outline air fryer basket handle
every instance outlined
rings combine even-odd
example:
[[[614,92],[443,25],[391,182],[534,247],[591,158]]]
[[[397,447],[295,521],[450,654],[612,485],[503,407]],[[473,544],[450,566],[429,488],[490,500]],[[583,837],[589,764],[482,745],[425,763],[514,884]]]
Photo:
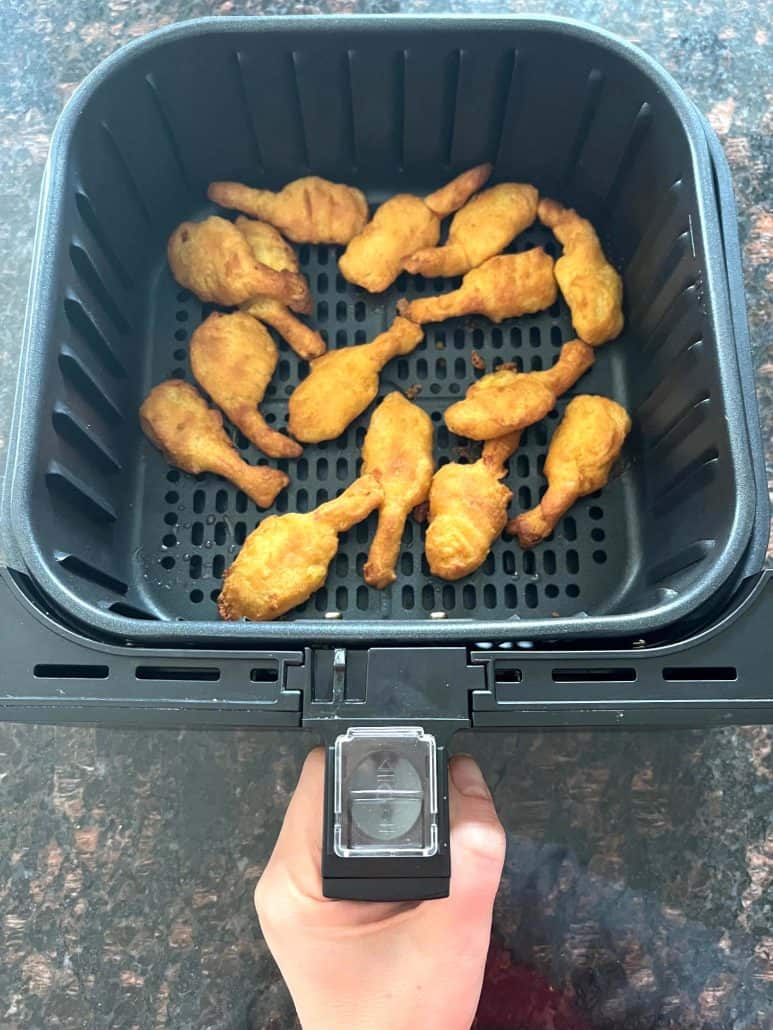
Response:
[[[450,877],[447,759],[445,748],[438,748],[434,737],[419,727],[352,727],[326,747],[325,793],[322,865],[323,893],[327,898],[376,901],[429,900],[448,896]]]
[[[447,792],[447,744],[456,730],[469,728],[472,693],[485,687],[485,669],[471,662],[467,647],[411,648],[373,647],[366,649],[317,650],[310,654],[309,689],[303,693],[303,725],[323,736],[327,751],[322,873],[324,894],[329,897],[368,900],[420,900],[448,896],[450,868]]]

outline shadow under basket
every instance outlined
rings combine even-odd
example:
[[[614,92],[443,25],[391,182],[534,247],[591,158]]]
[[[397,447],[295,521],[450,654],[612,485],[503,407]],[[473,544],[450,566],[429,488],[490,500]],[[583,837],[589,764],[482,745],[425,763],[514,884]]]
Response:
[[[755,526],[765,519],[756,410],[733,297],[706,125],[673,81],[640,52],[596,30],[552,19],[376,19],[214,19],[175,26],[129,46],[101,65],[75,94],[60,120],[52,146],[38,238],[4,519],[9,559],[62,614],[93,632],[151,643],[391,642],[604,638],[661,631],[702,607],[763,559]],[[263,514],[238,489],[212,475],[192,477],[169,467],[141,434],[136,411],[149,387],[172,375],[190,380],[189,336],[209,310],[174,282],[166,264],[165,240],[179,220],[206,216],[205,191],[211,179],[233,179],[274,188],[309,172],[360,186],[374,205],[395,192],[429,192],[468,166],[494,161],[494,181],[528,181],[590,217],[624,279],[626,326],[619,339],[598,350],[596,364],[573,391],[613,396],[629,409],[635,426],[608,487],[573,507],[550,540],[529,553],[502,537],[478,572],[451,585],[430,576],[423,553],[424,527],[409,519],[393,587],[374,591],[360,577],[376,516],[343,535],[325,587],[284,619],[264,626],[219,623],[215,603],[225,570]],[[525,371],[549,367],[574,331],[562,299],[548,311],[495,325],[480,317],[430,325],[417,351],[386,366],[379,393],[412,387],[434,423],[437,462],[474,459],[477,453],[447,431],[441,414],[479,374],[471,363],[474,349],[490,369],[513,360]],[[398,298],[449,290],[459,282],[402,276],[384,295],[371,296],[345,282],[337,270],[338,248],[303,246],[299,256],[317,305],[311,319],[333,348],[366,342],[391,323]],[[306,511],[339,492],[355,477],[371,408],[336,441],[306,447],[300,460],[282,463],[292,482],[269,512]],[[527,430],[508,472],[513,515],[537,502],[545,485],[542,470],[550,437],[571,393],[545,421]],[[288,397],[307,367],[280,341],[280,362],[262,409],[276,429],[285,426]],[[516,251],[540,244],[557,257],[561,248],[537,223],[513,244]],[[234,430],[238,450],[250,463],[266,460]]]

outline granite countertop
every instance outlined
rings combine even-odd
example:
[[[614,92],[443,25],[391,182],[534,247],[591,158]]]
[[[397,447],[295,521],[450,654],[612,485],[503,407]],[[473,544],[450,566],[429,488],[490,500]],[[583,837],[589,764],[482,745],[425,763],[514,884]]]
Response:
[[[509,838],[507,867],[496,906],[495,933],[480,1026],[747,1028],[769,1026],[773,992],[773,731],[765,727],[704,731],[527,733],[457,738],[456,745],[476,755],[489,777]],[[43,1027],[282,1027],[294,1025],[291,1002],[259,933],[252,907],[252,888],[268,855],[310,739],[302,734],[148,732],[0,725],[0,954],[0,1028]],[[765,7],[743,0],[731,4],[713,0],[495,4],[485,0],[313,3],[158,0],[7,0],[0,10],[0,173],[0,455],[7,431],[20,339],[38,193],[53,122],[82,76],[119,45],[165,24],[203,14],[535,10],[584,18],[638,43],[675,74],[720,135],[734,174],[754,354],[770,481],[773,477],[773,350],[770,290],[773,273],[773,213],[768,195],[773,109],[765,92],[771,58]]]

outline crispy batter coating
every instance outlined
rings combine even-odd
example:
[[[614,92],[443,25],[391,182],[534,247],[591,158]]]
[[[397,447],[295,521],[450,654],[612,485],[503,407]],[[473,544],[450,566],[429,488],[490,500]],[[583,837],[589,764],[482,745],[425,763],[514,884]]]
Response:
[[[278,470],[261,466],[250,466],[240,458],[223,427],[221,413],[209,407],[204,399],[194,387],[182,380],[170,379],[154,387],[145,399],[140,409],[140,420],[143,431],[152,443],[161,451],[169,463],[191,474],[213,472],[231,481],[262,507],[269,507],[290,480],[286,474]]]
[[[294,316],[283,303],[266,295],[258,295],[243,304],[242,310],[276,329],[298,355],[307,361],[325,352],[326,346],[321,336]],[[240,215],[234,224],[245,237],[256,260],[276,271],[287,271],[300,274],[298,259],[293,249],[275,228],[267,223],[250,219]]]
[[[612,467],[631,428],[630,416],[622,406],[608,398],[590,395],[581,395],[572,399],[551,441],[544,470],[549,486],[539,504],[533,509],[520,515],[508,524],[507,531],[517,536],[522,548],[532,547],[550,535],[562,517],[578,499],[600,489],[607,484]]]
[[[241,308],[254,318],[274,328],[298,355],[305,360],[310,361],[326,352],[326,345],[320,334],[302,322],[282,303],[265,296],[253,298]]]
[[[419,247],[433,246],[438,242],[440,231],[440,220],[421,198],[408,194],[398,194],[385,201],[376,211],[371,221],[349,244],[339,260],[339,269],[345,279],[373,293],[382,292],[392,284],[402,269],[404,258]]]
[[[554,406],[557,398],[568,389],[593,365],[595,358],[594,350],[580,339],[563,344],[558,360],[551,369],[539,372],[522,373],[509,369],[502,369],[484,376],[469,387],[464,399],[448,407],[444,415],[447,426],[456,434],[478,440],[489,440],[517,430],[523,429],[545,417]]]
[[[432,422],[427,413],[397,392],[391,392],[373,412],[362,450],[363,461],[362,474],[373,474],[384,489],[384,498],[380,508],[378,525],[363,572],[365,582],[374,587],[383,588],[396,580],[395,569],[406,519],[413,508],[427,499],[434,467],[432,451],[433,433]]]
[[[247,538],[240,553],[225,574],[223,588],[218,601],[219,613],[224,620],[248,619],[258,621],[275,619],[306,600],[324,584],[330,562],[338,550],[338,535],[363,519],[382,502],[383,492],[377,480],[371,476],[363,476],[350,485],[342,495],[307,514],[292,513],[266,518]]]
[[[390,198],[378,208],[370,222],[350,243],[339,261],[339,270],[347,280],[372,292],[381,292],[390,286],[401,272],[405,258],[422,248],[434,247],[439,239],[441,219],[459,208],[484,183],[491,173],[491,165],[481,165],[462,174],[444,187],[424,199],[408,194],[399,194]]]
[[[263,325],[245,313],[235,312],[230,314],[213,313],[194,331],[190,345],[191,370],[199,384],[225,414],[258,448],[271,457],[295,458],[303,452],[297,442],[269,427],[258,409],[278,362],[278,351],[275,343]]]
[[[233,182],[212,182],[207,192],[210,200],[224,207],[234,209],[274,225],[287,237],[295,243],[328,244],[347,244],[366,224],[368,217],[368,205],[364,194],[358,189],[310,175],[293,181],[277,192],[255,189]]]
[[[423,338],[423,331],[411,321],[397,317],[390,328],[369,343],[331,351],[312,361],[310,374],[295,390],[289,400],[289,432],[303,442],[314,443],[338,437],[355,418],[372,402],[378,391],[380,371],[392,357],[410,353]]]
[[[492,163],[485,163],[473,167],[462,173],[440,188],[424,198],[426,205],[442,219],[461,208],[473,194],[479,190],[490,177],[493,167]]]
[[[226,305],[238,305],[257,294],[266,294],[287,304],[297,311],[311,311],[311,298],[308,286],[302,276],[288,271],[277,271],[256,261],[244,236],[232,223],[216,216],[211,216],[201,222],[184,222],[175,229],[168,242],[167,253],[172,273],[177,282],[194,293],[203,301]]]
[[[551,229],[563,247],[563,256],[556,261],[555,276],[570,309],[574,327],[579,337],[593,345],[599,345],[618,336],[623,327],[622,298],[623,290],[621,277],[606,259],[595,231],[590,222],[553,200],[543,199],[539,202],[538,215],[541,222]]]
[[[419,324],[442,321],[448,318],[481,313],[497,323],[504,319],[538,311],[553,304],[558,294],[553,271],[553,260],[540,248],[534,248],[525,252],[492,257],[466,274],[459,289],[442,295],[416,299],[410,302],[403,300],[398,303],[398,312]]]
[[[277,271],[288,271],[300,274],[300,264],[293,248],[275,227],[265,222],[239,215],[233,223],[246,239],[256,260]]]
[[[431,573],[446,580],[455,580],[474,572],[485,560],[493,543],[505,527],[508,507],[513,492],[500,481],[506,474],[506,462],[519,445],[520,430],[485,443],[481,457],[476,463],[465,465],[451,463],[439,468],[432,481],[429,505],[429,524],[426,535],[425,550]]]
[[[447,242],[444,246],[419,249],[405,260],[404,267],[409,273],[430,277],[463,275],[504,250],[522,231],[532,224],[537,215],[538,192],[532,185],[520,183],[504,183],[486,190],[473,197],[457,212],[450,225]]]

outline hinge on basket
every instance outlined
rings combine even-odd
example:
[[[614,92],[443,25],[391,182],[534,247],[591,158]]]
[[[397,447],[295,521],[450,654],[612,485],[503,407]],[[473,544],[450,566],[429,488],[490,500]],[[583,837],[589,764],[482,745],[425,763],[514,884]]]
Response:
[[[278,665],[278,677],[276,683],[264,683],[269,689],[269,695],[265,700],[274,701],[277,709],[296,712],[300,710],[304,691],[308,689],[309,670],[308,663],[308,654],[301,663],[287,657],[280,657]],[[255,680],[254,668],[251,679]]]
[[[310,655],[309,691],[304,691],[303,703],[304,723],[337,721],[351,723],[401,723],[409,720],[420,725],[435,721],[451,722],[458,727],[469,725],[472,695],[485,688],[485,671],[482,666],[470,664],[466,647],[409,648],[388,647],[384,648],[352,648],[314,649]]]
[[[332,677],[332,700],[338,702],[343,701],[345,696],[346,676],[346,649],[342,648],[335,648],[333,654]]]
[[[523,674],[520,660],[485,652],[473,652],[471,656],[472,662],[479,665],[484,671],[484,683],[481,689],[474,691],[471,701],[473,724],[475,721],[475,713],[482,711],[497,711],[500,705],[517,700],[519,687],[523,680]]]

